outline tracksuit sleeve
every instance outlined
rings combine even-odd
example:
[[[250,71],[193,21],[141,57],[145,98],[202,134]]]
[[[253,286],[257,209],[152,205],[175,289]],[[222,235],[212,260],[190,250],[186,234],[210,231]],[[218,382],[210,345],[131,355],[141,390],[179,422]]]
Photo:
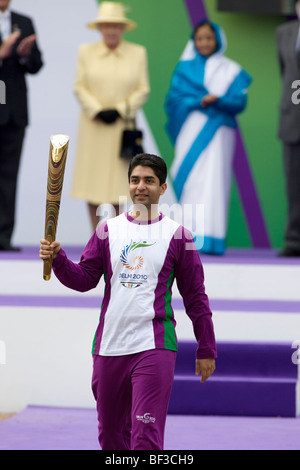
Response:
[[[62,248],[53,262],[53,272],[60,282],[67,287],[80,292],[86,292],[96,287],[99,282],[103,272],[102,240],[100,240],[95,232],[85,248],[83,252],[79,263],[75,263],[68,258],[64,250]]]
[[[216,358],[217,354],[216,343],[212,318],[212,313],[209,304],[209,300],[205,291],[203,267],[191,233],[182,227],[180,229],[181,233],[178,237],[177,260],[175,268],[175,274],[179,291],[183,299],[186,312],[192,322],[195,336],[198,343],[196,358],[201,359]]]

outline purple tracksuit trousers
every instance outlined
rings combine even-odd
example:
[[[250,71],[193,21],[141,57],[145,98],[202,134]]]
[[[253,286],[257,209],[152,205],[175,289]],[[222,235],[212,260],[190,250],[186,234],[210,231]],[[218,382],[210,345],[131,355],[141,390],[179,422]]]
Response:
[[[92,388],[97,404],[99,427],[99,442],[102,450],[162,450],[164,445],[164,432],[167,412],[174,376],[176,352],[162,349],[154,349],[135,354],[120,356],[103,356],[95,355],[92,382]]]

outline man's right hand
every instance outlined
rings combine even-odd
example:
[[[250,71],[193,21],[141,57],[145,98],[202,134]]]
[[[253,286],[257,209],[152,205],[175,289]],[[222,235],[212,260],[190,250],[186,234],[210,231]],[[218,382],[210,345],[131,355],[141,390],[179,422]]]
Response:
[[[39,255],[42,260],[44,260],[49,259],[52,255],[53,259],[55,259],[61,248],[61,246],[60,242],[56,241],[55,241],[50,244],[50,242],[44,239],[41,239],[40,242],[41,243],[40,248]]]
[[[19,31],[18,31],[11,33],[7,38],[2,44],[0,48],[0,59],[5,59],[9,57],[11,55],[14,44],[16,43],[19,38],[21,34]]]

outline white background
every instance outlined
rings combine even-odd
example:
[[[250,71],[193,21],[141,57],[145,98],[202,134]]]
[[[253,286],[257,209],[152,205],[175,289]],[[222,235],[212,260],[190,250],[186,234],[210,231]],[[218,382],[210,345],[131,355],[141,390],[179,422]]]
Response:
[[[12,0],[11,9],[27,15],[33,19],[38,38],[38,43],[43,55],[44,66],[38,74],[27,78],[30,121],[25,140],[20,169],[17,202],[17,215],[13,243],[17,245],[37,245],[44,232],[46,192],[50,138],[54,133],[64,133],[70,136],[69,150],[59,220],[58,237],[62,242],[70,244],[85,244],[90,234],[90,227],[85,202],[70,198],[70,190],[76,144],[76,136],[79,113],[79,106],[73,93],[73,86],[78,48],[81,43],[96,41],[99,37],[98,32],[89,30],[85,25],[90,20],[97,16],[97,1],[53,0],[49,1],[33,0]]]
[[[37,245],[44,232],[46,192],[50,138],[54,133],[64,133],[70,136],[70,140],[61,205],[57,237],[62,243],[70,245],[85,245],[91,234],[91,227],[85,202],[71,198],[70,193],[76,145],[76,136],[80,109],[73,93],[73,85],[75,74],[78,48],[81,43],[97,41],[100,37],[98,32],[87,28],[86,23],[96,17],[98,7],[96,1],[53,0],[49,1],[33,0],[12,0],[11,9],[27,15],[33,19],[38,38],[38,43],[43,55],[44,66],[36,76],[27,75],[30,124],[27,130],[22,156],[18,187],[16,224],[13,239],[14,245]]]

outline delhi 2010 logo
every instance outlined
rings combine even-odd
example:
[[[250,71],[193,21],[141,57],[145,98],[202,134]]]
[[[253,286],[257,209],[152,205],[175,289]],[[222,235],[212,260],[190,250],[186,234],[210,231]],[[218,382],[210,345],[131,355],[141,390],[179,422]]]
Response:
[[[147,273],[139,274],[136,272],[144,265],[144,260],[140,253],[134,253],[136,249],[141,248],[149,247],[155,244],[155,242],[150,244],[145,241],[141,241],[135,242],[131,241],[128,245],[125,246],[121,252],[120,259],[127,272],[123,272],[119,274],[120,281],[123,286],[129,289],[136,288],[140,286],[148,280]]]
[[[134,271],[140,269],[143,265],[144,261],[142,257],[143,256],[138,255],[134,256],[134,251],[138,248],[142,248],[151,246],[155,244],[156,243],[150,244],[149,244],[145,241],[134,242],[132,240],[130,244],[125,246],[121,253],[121,254],[120,258],[123,265],[128,269],[132,271]]]

